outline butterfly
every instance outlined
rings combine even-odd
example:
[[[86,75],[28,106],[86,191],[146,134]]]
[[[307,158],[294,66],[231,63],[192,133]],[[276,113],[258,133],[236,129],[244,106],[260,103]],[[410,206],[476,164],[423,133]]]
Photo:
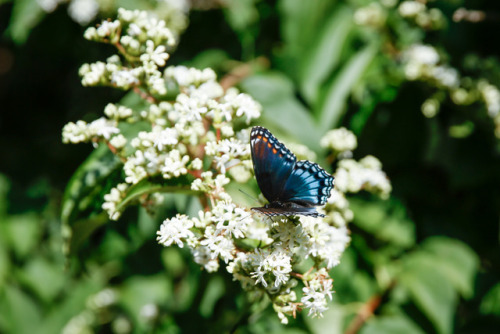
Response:
[[[328,201],[335,179],[317,164],[306,160],[298,161],[295,155],[272,135],[270,131],[260,126],[252,127],[250,137],[251,153],[256,180],[262,193],[269,203],[262,207],[256,207],[251,209],[269,216],[292,216],[299,215],[317,217],[324,217],[324,215],[317,212],[315,206],[323,205]]]

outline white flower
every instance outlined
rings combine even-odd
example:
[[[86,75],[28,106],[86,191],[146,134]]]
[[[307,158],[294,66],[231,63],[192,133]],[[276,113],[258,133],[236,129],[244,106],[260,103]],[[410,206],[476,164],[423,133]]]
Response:
[[[110,103],[105,107],[104,111],[105,115],[109,118],[115,119],[117,120],[122,119],[126,119],[132,116],[133,112],[130,108],[123,106],[118,106],[114,104]]]
[[[116,34],[117,30],[121,28],[121,24],[119,20],[114,20],[116,21],[102,21],[101,23],[96,30],[96,32],[97,36],[102,37],[106,37],[111,35],[112,34]]]
[[[450,88],[457,87],[459,84],[459,75],[457,70],[453,68],[445,66],[437,66],[432,69],[431,76],[441,85],[445,87]]]
[[[241,165],[239,165],[232,167],[229,171],[229,173],[233,179],[239,183],[245,183],[249,181],[253,176],[253,175],[249,169],[245,166]]]
[[[170,66],[165,71],[165,77],[171,79],[175,80],[179,86],[184,87],[188,87],[192,85],[198,86],[203,83],[216,80],[216,75],[213,70],[208,68],[203,70],[199,70],[195,68],[190,68],[183,66]]]
[[[423,3],[416,1],[403,1],[400,5],[398,9],[401,16],[406,17],[413,17],[424,11],[425,11],[426,7]]]
[[[150,75],[147,80],[146,82],[147,84],[150,88],[152,93],[162,95],[166,95],[167,91],[164,79],[162,78],[160,73],[157,70],[155,75]]]
[[[120,130],[116,127],[116,123],[107,119],[103,117],[91,122],[88,126],[88,128],[91,134],[103,137],[107,140],[109,140],[111,136],[111,135],[120,133]]]
[[[174,108],[178,111],[183,115],[184,115],[187,121],[194,121],[198,120],[198,121],[202,119],[202,115],[206,113],[208,109],[205,105],[201,104],[198,99],[194,99],[184,94],[179,94],[176,99],[176,103],[174,104]]]
[[[213,260],[219,256],[227,263],[230,260],[234,258],[235,247],[233,241],[227,237],[217,233],[212,229],[207,228],[204,235],[205,239],[200,242],[200,244],[209,248],[211,252]]]
[[[166,219],[162,224],[159,231],[157,233],[157,239],[159,243],[165,246],[169,246],[174,243],[178,245],[181,249],[184,245],[185,239],[195,236],[190,229],[194,226],[193,221],[189,219],[186,215],[177,214],[176,216],[170,219]]]
[[[104,195],[105,202],[103,203],[102,208],[108,213],[110,220],[118,220],[121,214],[117,209],[117,208],[129,186],[125,183],[119,183],[116,187],[111,189],[109,194]]]
[[[322,317],[323,313],[328,309],[327,304],[327,299],[324,293],[316,291],[312,288],[304,287],[303,290],[304,294],[300,301],[304,304],[304,308],[309,310],[308,315],[314,317]]]
[[[229,94],[226,95],[225,99],[234,109],[237,117],[246,116],[246,123],[249,124],[253,118],[259,118],[261,113],[262,108],[261,105],[248,95],[243,93],[233,96]]]
[[[142,306],[139,313],[140,317],[148,321],[152,321],[152,320],[156,319],[159,313],[159,310],[157,305],[153,303],[149,303]]]
[[[63,127],[62,135],[63,139],[63,143],[71,143],[75,144],[89,140],[89,135],[87,129],[87,123],[81,120],[80,120],[75,123],[71,122],[67,124]]]
[[[209,81],[203,83],[196,88],[190,89],[189,93],[192,98],[195,98],[206,103],[208,103],[210,99],[215,99],[224,95],[224,91],[220,84],[214,81]]]
[[[194,261],[199,264],[204,266],[204,267],[209,273],[218,271],[219,265],[219,264],[216,257],[214,258],[212,253],[208,247],[200,245],[195,248],[192,249],[192,253],[194,258]]]
[[[82,82],[81,80],[83,86],[92,86],[97,84],[101,81],[106,79],[104,78],[106,71],[106,64],[102,62],[97,62],[92,64],[86,64],[82,65],[79,71],[80,76],[82,76]]]
[[[194,170],[198,170],[202,169],[203,165],[203,161],[201,159],[197,158],[195,158],[191,163],[191,168]]]
[[[405,52],[403,56],[407,62],[413,62],[417,64],[430,65],[434,65],[438,63],[440,59],[439,55],[435,49],[431,46],[418,44],[414,44],[407,50]]]
[[[177,177],[184,174],[187,174],[187,166],[186,166],[189,161],[189,156],[187,155],[181,156],[180,151],[176,149],[170,151],[165,159],[163,166],[161,168],[161,172],[163,173],[163,177],[167,179],[171,178],[172,176]]]
[[[155,132],[156,136],[154,140],[154,146],[158,148],[158,150],[162,151],[165,146],[177,145],[178,141],[178,134],[176,129],[174,128],[168,128],[163,130]]]
[[[129,86],[136,85],[140,82],[134,71],[132,71],[124,69],[125,70],[114,71],[111,75],[111,83],[115,84],[118,87],[128,88]]]
[[[328,131],[325,136],[321,139],[320,144],[321,146],[332,150],[335,152],[339,152],[350,151],[354,150],[357,146],[357,139],[355,135],[349,130],[343,127],[338,129]]]
[[[374,27],[378,27],[382,26],[385,22],[386,17],[386,13],[379,3],[373,2],[368,5],[368,6],[357,9],[354,14],[354,20],[356,24],[370,26]]]
[[[36,0],[37,4],[46,12],[49,13],[53,12],[62,1],[58,0]]]
[[[145,62],[152,61],[157,65],[159,66],[163,66],[166,64],[166,60],[169,58],[169,54],[166,52],[166,48],[164,45],[160,45],[155,48],[155,43],[151,40],[147,40],[146,43],[146,48],[145,53],[143,53],[140,57],[141,61]]]
[[[251,274],[253,278],[257,278],[255,284],[261,284],[265,287],[267,287],[268,283],[272,283],[272,288],[274,289],[278,288],[287,282],[291,276],[289,274],[292,270],[291,261],[291,257],[282,250],[278,249],[271,252],[267,250],[256,249],[255,253],[249,255],[249,260],[255,269]],[[266,279],[268,277],[272,278],[274,275],[274,282],[267,282]],[[267,275],[272,273],[272,276]]]
[[[307,256],[314,256],[326,262],[326,267],[330,269],[340,263],[340,258],[350,241],[346,225],[338,227],[331,226],[322,220],[309,217],[300,217],[301,224],[307,236],[307,241],[300,244]]]
[[[71,18],[82,26],[87,24],[95,18],[99,11],[99,4],[94,0],[72,0],[68,7],[68,12]]]
[[[478,83],[478,88],[485,103],[490,117],[496,117],[500,112],[500,92],[498,88],[485,80],[483,80]]]
[[[110,141],[110,144],[117,149],[121,149],[126,146],[127,140],[122,134],[118,134],[118,135],[113,136]]]
[[[344,159],[339,162],[338,168],[335,174],[336,184],[337,189],[343,192],[358,192],[362,190],[366,190],[377,194],[383,198],[387,198],[389,195],[392,189],[391,185],[385,173],[381,169],[381,164],[379,160],[372,156],[367,156],[359,161],[359,163],[352,159]]]
[[[214,156],[215,161],[217,166],[221,171],[221,173],[225,173],[226,169],[236,165],[240,163],[239,158],[245,157],[249,155],[249,148],[248,144],[243,143],[237,139],[232,138],[228,139],[224,139],[218,142],[207,142],[205,149],[206,154]]]
[[[222,235],[227,235],[236,238],[244,238],[245,234],[248,229],[248,225],[252,219],[250,214],[232,203],[221,201],[219,201],[212,211],[212,221],[217,224],[215,233],[219,233]]]

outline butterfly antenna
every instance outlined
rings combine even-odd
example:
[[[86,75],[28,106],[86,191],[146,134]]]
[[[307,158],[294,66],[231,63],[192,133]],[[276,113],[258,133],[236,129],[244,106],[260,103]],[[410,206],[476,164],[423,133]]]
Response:
[[[236,221],[238,221],[238,222],[243,220],[253,215],[251,214],[253,213],[249,213],[249,215],[243,217]]]
[[[242,193],[246,195],[246,196],[250,198],[258,204],[261,205],[260,201],[254,197],[240,189],[237,189]]]

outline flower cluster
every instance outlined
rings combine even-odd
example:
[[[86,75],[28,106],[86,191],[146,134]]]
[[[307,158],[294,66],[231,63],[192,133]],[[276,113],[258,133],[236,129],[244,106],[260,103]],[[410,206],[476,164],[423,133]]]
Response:
[[[445,65],[440,64],[441,59],[437,51],[432,46],[416,44],[409,47],[403,54],[403,59],[405,74],[408,80],[421,80],[434,82],[436,86],[451,89],[458,87],[459,83],[459,75],[456,69]]]
[[[378,194],[381,198],[387,198],[389,195],[392,189],[391,185],[386,175],[381,169],[382,165],[378,159],[372,156],[366,156],[358,162],[352,159],[344,159],[339,162],[338,168],[335,174],[336,180],[336,186],[338,190],[345,193],[349,192],[354,193],[365,190]]]
[[[451,101],[458,105],[469,105],[475,102],[479,102],[483,103],[488,115],[494,120],[496,127],[495,135],[500,139],[500,90],[485,79],[481,79],[474,81],[469,78],[463,79],[455,68],[443,64],[442,58],[434,47],[427,45],[416,44],[411,46],[404,52],[402,57],[406,79],[413,80],[426,81],[439,90],[429,98],[425,100],[421,107],[422,113],[427,117],[433,117],[439,112],[440,106],[445,97],[448,95]]]
[[[109,12],[114,3],[107,3],[95,0],[36,0],[37,5],[45,12],[50,13],[54,12],[59,5],[67,3],[68,5],[67,12],[72,19],[80,25],[85,26],[96,18],[100,12]],[[154,15],[164,20],[177,37],[187,26],[188,21],[187,17],[191,4],[186,0],[163,0],[151,5]]]
[[[269,298],[283,323],[302,308],[311,316],[322,316],[333,293],[333,283],[327,272],[340,263],[340,258],[350,241],[347,223],[353,219],[345,193],[366,190],[387,197],[390,185],[376,158],[367,157],[358,162],[348,158],[357,145],[356,136],[345,128],[329,131],[320,143],[332,152],[332,160],[341,159],[336,174],[339,185],[332,193],[325,208],[318,208],[327,218],[297,217],[276,217],[272,219],[256,214],[236,202],[227,187],[231,183],[248,183],[252,176],[249,139],[251,122],[260,117],[261,107],[252,97],[233,88],[224,89],[218,82],[214,70],[172,66],[166,67],[167,51],[174,39],[163,21],[149,17],[146,12],[121,10],[116,21],[104,21],[99,27],[86,30],[86,38],[115,45],[120,53],[110,57],[107,62],[84,65],[81,72],[83,85],[102,85],[135,91],[145,102],[134,108],[110,103],[104,109],[104,116],[90,123],[79,121],[67,124],[63,130],[63,141],[67,143],[89,142],[106,145],[123,163],[123,178],[105,195],[102,207],[112,220],[117,220],[128,205],[135,203],[149,208],[159,204],[164,192],[191,194],[199,199],[202,209],[192,216],[181,213],[165,219],[157,233],[157,242],[166,247],[174,246],[189,249],[195,262],[209,272],[216,272],[222,267],[248,291]],[[303,145],[291,143],[290,147],[301,157],[314,160],[316,154]],[[298,272],[295,268],[307,260],[314,264],[306,273]],[[150,84],[151,78],[156,78],[157,84]],[[303,289],[295,289],[301,282]]]
[[[426,30],[434,30],[443,28],[446,23],[445,17],[439,8],[429,8],[425,0],[416,1],[414,0],[407,0],[403,1],[397,6],[398,1],[394,0],[380,0],[380,2],[374,1],[365,6],[357,8],[354,14],[354,22],[360,25],[375,28],[381,28],[385,25],[388,16],[393,9],[403,20],[410,22],[420,28]]]
[[[388,68],[381,66],[379,70],[383,72],[382,76],[394,78],[396,73],[404,75],[399,77],[401,82],[405,80],[422,82],[429,86],[432,91],[430,95],[421,105],[421,110],[424,116],[430,118],[434,117],[439,113],[442,104],[451,103],[460,106],[482,106],[486,111],[488,116],[492,118],[495,124],[495,136],[500,139],[500,122],[498,97],[500,90],[494,83],[491,76],[486,74],[482,79],[480,74],[487,71],[469,63],[485,63],[478,59],[471,61],[469,60],[478,56],[468,55],[464,58],[464,67],[472,76],[465,76],[448,62],[446,50],[424,43],[427,31],[444,29],[448,23],[448,19],[438,7],[432,7],[434,1],[426,0],[378,0],[380,1],[359,2],[355,10],[353,19],[356,24],[377,31],[384,41],[382,50]],[[484,12],[462,8],[458,8],[451,19],[456,22],[462,21],[477,22],[484,20],[486,16]],[[471,121],[466,121],[461,125],[451,125],[449,131],[450,135],[460,137],[469,135],[472,131],[454,131],[458,128],[470,128]]]
[[[355,135],[350,131],[343,127],[342,128],[331,130],[322,138],[320,142],[321,146],[330,150],[336,155],[340,154],[344,156],[348,156],[352,154],[352,152],[357,146],[357,139]]]
[[[407,0],[400,3],[398,9],[399,14],[403,17],[412,21],[421,28],[430,30],[435,29],[440,29],[445,25],[445,21],[443,13],[437,8],[428,8],[426,1]]]

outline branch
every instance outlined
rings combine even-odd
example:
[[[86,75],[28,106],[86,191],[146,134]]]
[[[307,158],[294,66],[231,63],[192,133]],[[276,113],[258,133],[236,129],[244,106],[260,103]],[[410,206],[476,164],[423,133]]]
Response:
[[[349,325],[347,329],[344,334],[356,334],[361,328],[367,319],[371,317],[380,304],[383,297],[379,295],[375,295],[368,300],[360,309],[357,315]]]

